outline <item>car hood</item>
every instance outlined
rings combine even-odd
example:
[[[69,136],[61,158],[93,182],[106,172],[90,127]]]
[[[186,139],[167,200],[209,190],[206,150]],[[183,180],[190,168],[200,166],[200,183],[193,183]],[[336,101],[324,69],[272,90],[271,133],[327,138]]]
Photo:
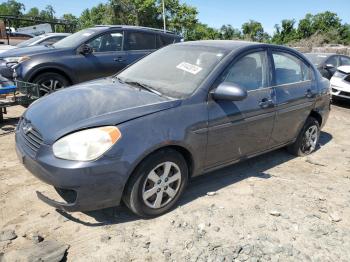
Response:
[[[343,72],[347,74],[350,74],[350,66],[348,65],[344,66],[341,66],[337,68],[337,70]]]
[[[25,112],[24,117],[42,136],[45,144],[51,144],[61,137],[69,133],[86,128],[108,125],[116,125],[136,118],[178,106],[182,102],[179,100],[172,100],[141,89],[117,82],[113,82],[112,78],[108,78],[89,82],[62,90],[42,98],[33,103]]]
[[[57,49],[49,46],[38,45],[36,46],[31,46],[19,48],[10,49],[0,54],[1,59],[2,58],[7,57],[12,57],[29,56],[33,55],[46,53],[55,52],[57,51]]]

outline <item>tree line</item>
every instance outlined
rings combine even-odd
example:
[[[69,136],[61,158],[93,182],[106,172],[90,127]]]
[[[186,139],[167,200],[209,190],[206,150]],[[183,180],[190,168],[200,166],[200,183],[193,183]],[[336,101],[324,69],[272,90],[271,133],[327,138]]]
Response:
[[[308,39],[318,45],[329,43],[350,45],[350,25],[342,22],[337,14],[329,11],[316,14],[306,14],[304,18],[297,22],[295,19],[284,19],[280,23],[275,25],[274,31],[272,35],[267,33],[260,22],[254,20],[250,20],[243,24],[240,28],[236,28],[229,24],[225,25],[218,29],[209,26],[199,21],[197,8],[176,0],[165,0],[166,10],[166,19],[167,29],[174,31],[183,36],[187,40],[212,39],[221,39],[225,40],[238,39],[279,44],[297,45]],[[0,5],[0,15],[13,15],[27,17],[37,17],[43,20],[52,21],[58,18],[67,20],[75,25],[75,30],[78,30],[100,24],[123,24],[162,28],[163,24],[162,9],[162,0],[109,0],[105,3],[101,3],[94,7],[84,10],[78,18],[70,13],[63,14],[61,17],[57,17],[54,8],[49,4],[43,11],[35,7],[27,11],[23,3],[13,0],[8,0]],[[14,24],[17,27],[30,25],[30,22],[21,22],[19,21]],[[64,30],[63,27],[57,27],[58,32]]]

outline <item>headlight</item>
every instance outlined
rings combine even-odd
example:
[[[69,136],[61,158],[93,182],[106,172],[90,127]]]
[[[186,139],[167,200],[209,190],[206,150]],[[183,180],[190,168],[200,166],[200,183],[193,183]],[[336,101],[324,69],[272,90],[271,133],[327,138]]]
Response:
[[[102,127],[89,129],[77,132],[66,136],[60,139],[54,143],[53,147],[53,151],[54,155],[58,158],[69,160],[82,161],[89,161],[94,160],[103,155],[107,151],[121,138],[121,134],[118,128],[113,126]]]
[[[345,74],[339,71],[336,71],[334,74],[334,76],[339,78],[343,78],[348,75],[346,74]]]
[[[10,63],[20,63],[28,60],[31,58],[28,56],[23,56],[21,57],[8,57],[3,59],[5,62]]]

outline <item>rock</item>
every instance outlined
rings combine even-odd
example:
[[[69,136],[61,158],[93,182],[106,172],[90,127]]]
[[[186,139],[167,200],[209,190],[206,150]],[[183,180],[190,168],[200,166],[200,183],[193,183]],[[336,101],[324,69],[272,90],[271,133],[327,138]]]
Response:
[[[271,229],[273,231],[278,231],[276,224],[272,224]]]
[[[327,213],[328,211],[326,207],[321,207],[320,206],[319,211],[323,213]]]
[[[42,214],[41,213],[40,217],[43,218],[50,214],[50,212],[46,212]]]
[[[101,240],[102,243],[106,243],[110,241],[109,240],[111,239],[111,236],[107,235],[102,235],[100,240]]]
[[[12,240],[17,238],[17,236],[14,230],[4,230],[0,232],[0,241],[5,241]]]
[[[57,262],[62,261],[69,247],[70,246],[51,240],[49,241],[44,241],[38,244],[27,246],[22,248],[18,250],[13,250],[7,253],[3,257],[3,262],[18,261],[28,261],[53,262]]]
[[[171,251],[168,249],[164,249],[162,253],[163,253],[166,258],[170,258],[171,256]]]
[[[41,235],[37,234],[33,234],[31,237],[32,242],[36,244],[37,244],[43,241],[44,239]]]
[[[258,228],[265,228],[266,226],[266,224],[260,224],[259,223]]]
[[[338,213],[334,212],[332,213],[329,214],[329,215],[332,222],[340,222],[342,219],[339,215]]]
[[[274,210],[269,212],[270,215],[278,217],[282,215],[281,214],[279,211]]]
[[[148,249],[149,249],[151,242],[150,241],[146,241],[143,246],[143,248]]]
[[[220,227],[216,226],[213,228],[215,232],[219,232],[220,231]]]
[[[207,192],[207,196],[213,196],[217,195],[217,192]]]

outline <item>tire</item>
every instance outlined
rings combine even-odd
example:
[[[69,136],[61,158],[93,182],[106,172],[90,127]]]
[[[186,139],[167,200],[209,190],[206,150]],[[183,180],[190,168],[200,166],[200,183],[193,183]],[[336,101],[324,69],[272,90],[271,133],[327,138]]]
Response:
[[[188,166],[183,156],[175,150],[169,149],[165,149],[152,154],[142,161],[138,168],[134,172],[128,181],[124,195],[123,200],[126,205],[132,212],[141,217],[147,218],[159,216],[169,211],[176,203],[182,194],[188,182]],[[170,170],[167,177],[165,170],[170,167]],[[160,201],[158,200],[162,197]]]
[[[308,118],[305,123],[295,142],[289,146],[287,148],[290,153],[297,156],[305,156],[310,154],[314,152],[317,148],[319,142],[320,134],[320,127],[319,123],[316,119],[312,117],[308,117]]]
[[[39,91],[40,97],[43,96],[47,95],[51,93],[64,88],[70,85],[69,80],[65,77],[57,73],[56,73],[46,72],[48,73],[43,73],[36,77],[33,81],[33,83],[37,84],[40,86]]]

